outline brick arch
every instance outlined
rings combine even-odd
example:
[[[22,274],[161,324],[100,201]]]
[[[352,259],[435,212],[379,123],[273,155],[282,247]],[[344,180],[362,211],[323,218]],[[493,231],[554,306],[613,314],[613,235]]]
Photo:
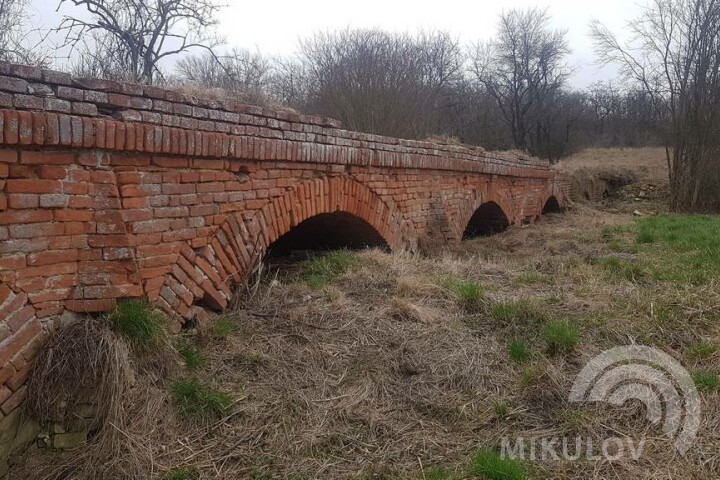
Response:
[[[0,282],[0,336],[4,337],[0,345],[0,410],[4,417],[8,415],[18,407],[24,396],[24,390],[23,385],[31,367],[31,363],[35,352],[44,339],[43,323],[29,297],[26,293],[15,291],[5,282]],[[0,457],[3,453],[2,445],[0,446]],[[0,458],[1,463],[6,458]],[[16,424],[11,428],[17,428]]]
[[[304,221],[321,214],[340,212],[347,213],[364,221],[376,230],[392,251],[408,246],[411,226],[394,204],[386,202],[366,186],[348,177],[333,177],[324,177],[298,184],[284,194],[269,200],[261,207],[253,211],[243,211],[230,215],[215,231],[205,246],[196,251],[187,245],[182,248],[177,262],[167,276],[156,300],[167,311],[188,319],[193,316],[194,304],[200,301],[211,307],[219,310],[227,307],[232,296],[232,287],[243,282],[273,242]]]
[[[547,213],[556,213],[562,211],[562,205],[560,201],[556,195],[550,195],[541,203],[540,210],[540,215],[543,215]]]
[[[483,192],[475,190],[472,202],[467,202],[458,214],[455,224],[455,237],[457,241],[462,240],[465,231],[475,212],[482,206],[488,203],[496,203],[507,219],[510,225],[515,224],[514,212],[515,210],[511,203],[511,200],[503,195],[498,194],[493,188]]]

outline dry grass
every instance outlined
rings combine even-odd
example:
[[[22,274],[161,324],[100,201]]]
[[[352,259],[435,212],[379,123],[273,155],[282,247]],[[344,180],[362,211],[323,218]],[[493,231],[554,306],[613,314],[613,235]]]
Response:
[[[232,395],[234,407],[212,425],[183,422],[166,396],[173,378],[149,380],[142,372],[136,381],[148,392],[136,387],[128,397],[145,412],[127,411],[123,430],[133,440],[118,457],[127,460],[133,448],[142,471],[103,471],[102,445],[89,447],[99,467],[75,472],[72,478],[162,478],[171,471],[193,471],[201,479],[289,478],[478,479],[484,469],[473,463],[499,444],[503,437],[582,436],[599,443],[608,436],[648,437],[644,455],[639,461],[532,462],[526,465],[530,478],[579,479],[714,479],[720,477],[720,410],[716,391],[703,392],[704,421],[694,448],[685,457],[678,455],[659,429],[647,424],[644,409],[634,402],[619,408],[568,403],[567,398],[575,376],[590,359],[607,348],[634,342],[659,347],[696,372],[720,373],[719,291],[713,279],[697,286],[654,278],[653,266],[670,263],[660,244],[639,244],[632,214],[620,203],[606,211],[580,205],[566,214],[545,216],[537,225],[463,243],[435,258],[372,251],[334,254],[335,262],[322,263],[323,283],[316,282],[318,261],[269,276],[222,321],[231,324],[226,336],[203,330],[188,340],[202,353],[204,362],[191,372]],[[458,299],[458,285],[480,285],[483,309],[467,309]],[[33,456],[15,478],[33,478],[38,463],[51,472],[58,464],[57,455]],[[569,341],[564,329],[552,325],[565,325],[573,332]],[[559,340],[552,352],[548,342]],[[62,455],[63,463],[75,454]]]
[[[147,435],[163,421],[164,394],[151,380],[152,376],[145,366],[138,368],[125,341],[117,334],[109,329],[107,323],[94,319],[72,322],[60,330],[40,353],[31,376],[25,408],[27,413],[45,424],[58,424],[69,431],[90,431],[89,446],[59,458],[30,458],[26,471],[9,478],[37,478],[42,480],[73,478],[150,478],[154,472],[153,456],[155,449]],[[89,410],[95,414],[88,416],[82,413]],[[142,372],[138,379],[135,372]],[[169,423],[164,428],[172,428]]]
[[[629,169],[638,174],[644,182],[659,185],[666,184],[668,180],[666,152],[664,148],[647,148],[628,148],[586,149],[563,160],[555,167],[562,172],[572,174],[581,169]]]

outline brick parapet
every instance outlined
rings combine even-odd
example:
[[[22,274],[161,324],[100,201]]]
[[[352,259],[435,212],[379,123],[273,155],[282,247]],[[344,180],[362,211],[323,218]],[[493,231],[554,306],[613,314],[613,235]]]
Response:
[[[547,162],[519,155],[487,151],[478,148],[393,138],[342,130],[337,120],[268,109],[225,101],[209,100],[167,89],[97,79],[74,79],[68,74],[18,65],[0,63],[0,104],[3,125],[0,143],[38,146],[55,145],[78,148],[93,148],[218,158],[273,159],[293,161],[314,161],[402,168],[437,169],[517,176],[551,177]]]

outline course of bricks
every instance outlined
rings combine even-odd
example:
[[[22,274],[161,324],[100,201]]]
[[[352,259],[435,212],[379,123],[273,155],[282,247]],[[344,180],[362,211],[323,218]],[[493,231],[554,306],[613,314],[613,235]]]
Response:
[[[175,319],[176,328],[199,313],[199,306],[222,309],[271,244],[301,222],[319,214],[341,211],[362,219],[379,233],[391,249],[415,249],[427,237],[446,242],[459,241],[475,209],[490,201],[500,206],[510,225],[535,221],[551,197],[564,204],[569,185],[539,160],[452,145],[402,140],[342,130],[335,120],[200,98],[160,88],[89,79],[73,79],[67,74],[18,65],[0,64],[0,419],[21,405],[25,383],[34,353],[63,312],[93,313],[110,311],[118,299],[148,297]]]

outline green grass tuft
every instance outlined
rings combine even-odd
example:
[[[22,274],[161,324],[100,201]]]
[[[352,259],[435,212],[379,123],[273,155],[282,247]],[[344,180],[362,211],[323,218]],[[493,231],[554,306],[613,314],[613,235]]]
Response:
[[[688,350],[687,355],[691,358],[695,360],[704,360],[708,359],[712,357],[716,354],[718,350],[718,346],[710,342],[700,342],[691,346]]]
[[[423,474],[425,480],[448,480],[452,478],[452,472],[445,467],[440,466],[438,467],[433,467],[428,469],[424,471],[424,476]]]
[[[494,404],[493,409],[495,413],[499,418],[504,419],[508,418],[509,414],[509,409],[508,405],[504,402],[503,401],[499,401]]]
[[[503,458],[498,452],[490,450],[482,450],[474,455],[469,473],[475,478],[486,480],[523,480],[528,478],[527,470],[521,462],[510,458]]]
[[[555,321],[547,324],[542,333],[543,338],[546,344],[548,354],[553,355],[564,355],[572,353],[575,349],[580,340],[580,334],[577,328],[568,324],[567,322],[559,322]]]
[[[447,288],[453,293],[459,306],[467,313],[479,313],[483,311],[485,307],[485,302],[486,296],[484,287],[479,283],[471,281],[448,280],[446,283]]]
[[[547,276],[542,273],[535,270],[531,270],[533,271],[526,272],[519,275],[513,279],[513,283],[519,285],[535,285],[539,284],[546,283],[548,280]]]
[[[625,260],[617,257],[612,256],[596,260],[594,263],[604,268],[604,269],[611,277],[626,280],[632,282],[636,282],[646,277],[647,273],[643,265],[636,261]]]
[[[237,321],[235,318],[228,316],[223,316],[216,318],[213,324],[211,332],[213,337],[222,340],[226,340],[234,333],[238,330],[238,326]]]
[[[350,252],[341,250],[327,253],[316,256],[302,263],[298,276],[298,280],[306,284],[312,289],[319,290],[331,284],[340,276],[361,263],[359,258]]]
[[[507,300],[509,301],[495,303],[490,309],[490,316],[497,321],[509,324],[532,325],[545,323],[548,320],[546,315],[539,306],[527,300]]]
[[[654,233],[646,230],[641,230],[638,235],[636,240],[638,244],[651,244],[657,242],[657,238]]]
[[[529,360],[530,355],[527,344],[523,341],[519,339],[515,339],[510,342],[508,346],[508,353],[511,359],[512,360],[517,363],[523,363]]]
[[[638,222],[639,231],[636,242],[647,250],[652,242],[652,253],[656,255],[658,261],[653,264],[653,275],[655,279],[677,283],[704,284],[712,280],[720,280],[720,243],[717,236],[720,231],[720,217],[700,215],[680,215],[671,214],[645,218]]]
[[[193,467],[179,467],[172,470],[166,475],[163,478],[163,480],[196,480],[200,478],[199,472]]]
[[[232,398],[228,395],[218,391],[211,387],[206,385],[195,379],[188,380],[180,380],[173,383],[172,388],[172,395],[181,415],[188,418],[192,418],[206,421],[219,419],[230,409],[233,404]]]
[[[118,302],[117,306],[110,314],[109,318],[113,329],[125,336],[133,345],[143,347],[155,346],[161,343],[165,337],[164,320],[164,316],[146,300],[124,300]]]
[[[720,388],[720,378],[717,374],[710,372],[698,372],[693,375],[693,379],[698,390],[708,392],[717,392]]]
[[[187,368],[192,369],[197,369],[202,367],[205,362],[201,352],[198,348],[186,339],[181,339],[178,343],[177,348],[178,352],[185,362]]]

